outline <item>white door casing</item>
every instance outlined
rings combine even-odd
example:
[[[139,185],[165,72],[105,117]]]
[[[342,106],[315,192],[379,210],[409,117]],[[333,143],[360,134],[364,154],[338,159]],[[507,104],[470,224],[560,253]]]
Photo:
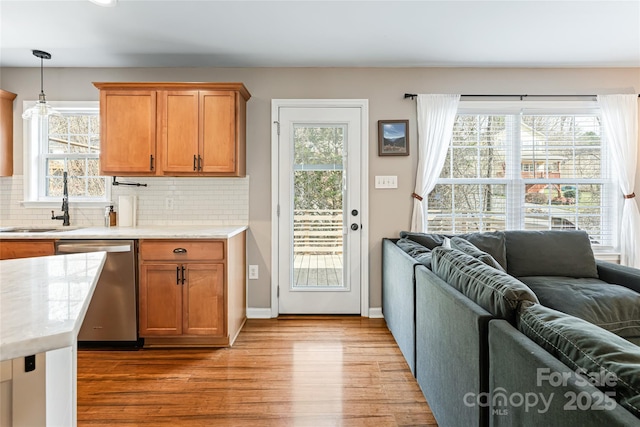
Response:
[[[358,313],[367,318],[369,314],[368,254],[368,100],[272,100],[272,233],[271,316],[276,317],[282,313],[294,313],[301,314]],[[293,130],[321,129],[326,130],[333,127],[339,129],[338,133],[343,134],[345,148],[343,154],[344,174],[343,227],[344,255],[341,259],[344,267],[343,281],[331,284],[319,279],[313,286],[298,286],[293,276],[293,220],[293,173],[294,165]],[[356,230],[351,229],[352,223],[358,226]],[[358,213],[351,215],[354,208]]]

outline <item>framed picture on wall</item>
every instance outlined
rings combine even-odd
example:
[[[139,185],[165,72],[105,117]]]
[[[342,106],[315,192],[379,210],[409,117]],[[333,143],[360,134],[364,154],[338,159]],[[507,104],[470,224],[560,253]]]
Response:
[[[378,140],[379,144],[378,151],[379,156],[409,156],[409,149],[408,120],[378,120]]]

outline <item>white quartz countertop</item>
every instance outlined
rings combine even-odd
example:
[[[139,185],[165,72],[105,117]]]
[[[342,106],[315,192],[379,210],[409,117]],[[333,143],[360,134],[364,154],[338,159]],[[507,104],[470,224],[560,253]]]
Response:
[[[218,226],[196,225],[187,225],[183,226],[147,226],[125,227],[49,227],[56,230],[44,232],[1,232],[4,230],[22,227],[0,227],[0,239],[118,239],[122,238],[135,239],[162,239],[166,238],[177,239],[228,239],[240,233],[248,228],[247,226]],[[34,228],[47,228],[44,226],[34,226]]]
[[[76,339],[106,259],[106,252],[92,252],[94,253],[63,255],[17,259],[0,261],[0,361],[31,355],[73,345]]]

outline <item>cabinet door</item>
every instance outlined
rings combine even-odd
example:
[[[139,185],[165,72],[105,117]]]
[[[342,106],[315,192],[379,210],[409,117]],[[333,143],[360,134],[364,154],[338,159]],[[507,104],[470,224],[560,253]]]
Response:
[[[213,335],[224,336],[226,332],[224,320],[225,316],[224,309],[224,264],[189,264],[187,270],[183,293],[183,314],[184,320],[183,333],[191,335]]]
[[[236,127],[237,123],[236,116],[236,103],[235,99],[236,93],[232,91],[200,91],[200,115],[199,128],[201,145],[200,152],[202,159],[202,167],[201,172],[205,174],[219,174],[234,175],[237,171],[238,145]]]
[[[13,93],[0,89],[0,176],[13,176],[13,101],[17,95]]]
[[[101,172],[106,175],[129,174],[154,175],[156,167],[156,91],[115,91],[103,90],[100,95],[101,144],[100,163]]]
[[[199,100],[197,91],[164,91],[159,94],[162,98],[160,105],[159,113],[162,119],[163,172],[197,173],[198,169],[197,157],[199,153],[198,124]]]
[[[140,337],[151,336],[180,335],[182,331],[182,290],[180,265],[174,264],[144,264],[140,265],[139,298],[139,333]]]

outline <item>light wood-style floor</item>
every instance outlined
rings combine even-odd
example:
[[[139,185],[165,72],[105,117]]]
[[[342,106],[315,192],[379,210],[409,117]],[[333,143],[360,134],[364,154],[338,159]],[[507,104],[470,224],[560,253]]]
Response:
[[[340,426],[437,426],[435,420],[418,386],[383,320],[357,317],[291,317],[275,319],[249,319],[233,347],[228,349],[107,351],[83,350],[78,351],[78,426],[84,426]]]

